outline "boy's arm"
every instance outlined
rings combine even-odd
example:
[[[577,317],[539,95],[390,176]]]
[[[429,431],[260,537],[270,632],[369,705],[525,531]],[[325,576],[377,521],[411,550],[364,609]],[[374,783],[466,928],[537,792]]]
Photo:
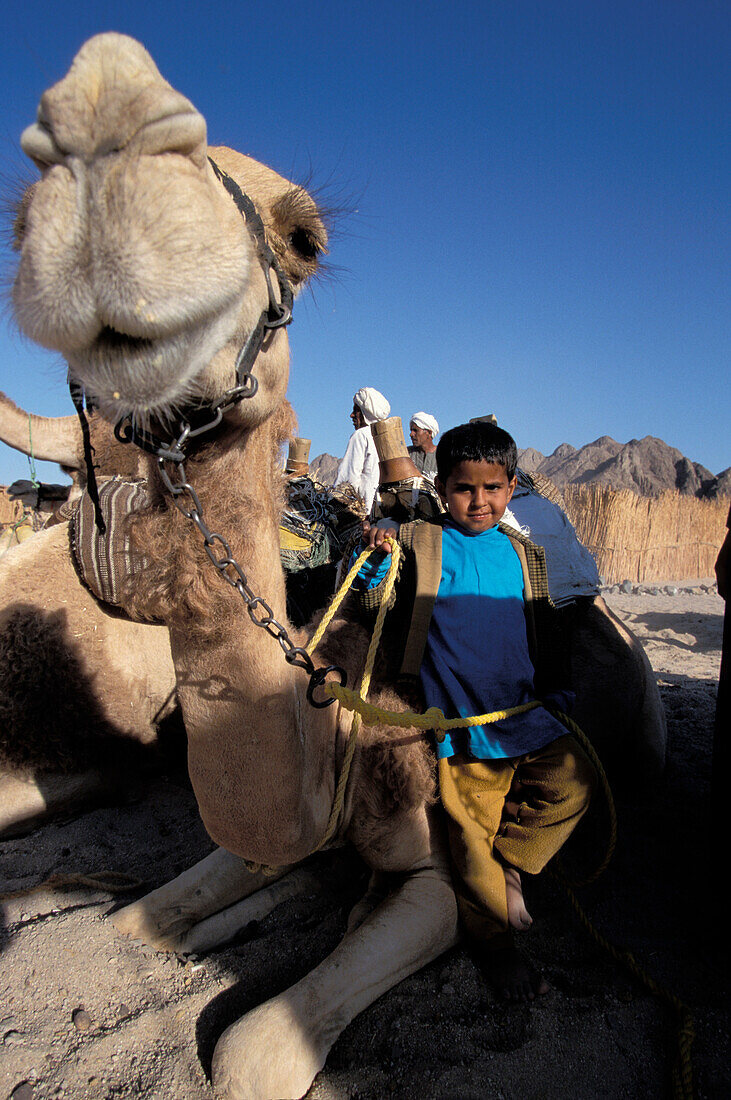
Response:
[[[353,584],[353,591],[357,608],[360,613],[369,616],[377,612],[382,602],[384,582],[390,565],[392,543],[397,540],[397,526],[391,521],[380,521],[381,526],[370,524],[367,520],[363,523],[361,539],[355,542],[343,563],[342,576],[350,569],[364,549],[371,547],[381,552],[372,555],[361,568]],[[395,588],[390,599],[389,606],[393,606],[396,596]]]
[[[366,591],[376,588],[385,578],[389,568],[392,545],[397,536],[397,530],[391,521],[382,521],[378,524],[371,525],[367,519],[362,523],[362,533],[360,541],[355,543],[349,557],[347,569],[351,569],[359,555],[366,549],[373,549],[377,551],[364,563],[356,577],[353,586],[356,591]]]

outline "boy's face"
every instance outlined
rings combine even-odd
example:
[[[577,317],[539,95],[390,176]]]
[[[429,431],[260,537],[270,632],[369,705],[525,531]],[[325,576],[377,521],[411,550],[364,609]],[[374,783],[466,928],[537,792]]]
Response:
[[[477,534],[494,527],[502,518],[516,486],[517,478],[509,480],[504,466],[481,460],[477,461],[463,461],[454,467],[444,483],[437,477],[435,485],[453,520],[467,532]]]

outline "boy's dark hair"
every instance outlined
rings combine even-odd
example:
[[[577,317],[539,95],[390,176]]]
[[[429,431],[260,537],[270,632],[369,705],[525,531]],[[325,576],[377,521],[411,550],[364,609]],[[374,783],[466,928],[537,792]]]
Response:
[[[464,461],[485,461],[504,467],[509,481],[515,475],[517,464],[517,445],[509,434],[495,424],[483,421],[459,425],[445,432],[437,445],[436,454],[437,470],[440,481],[444,484],[455,466]]]

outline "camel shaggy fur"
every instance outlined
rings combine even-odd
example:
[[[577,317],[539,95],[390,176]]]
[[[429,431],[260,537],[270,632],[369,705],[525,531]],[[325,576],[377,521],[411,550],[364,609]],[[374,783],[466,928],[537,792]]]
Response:
[[[72,374],[110,422],[132,414],[137,424],[162,434],[191,405],[215,401],[234,385],[236,359],[270,301],[265,262],[245,221],[209,162],[209,156],[251,197],[286,278],[296,291],[314,273],[328,237],[310,195],[251,159],[223,147],[208,149],[204,118],[161,77],[144,48],[122,35],[102,35],[86,43],[67,76],[43,95],[37,123],[23,134],[23,146],[42,171],[22,218],[14,302],[19,324],[30,337],[66,356]],[[128,612],[142,605],[164,621],[187,731],[190,776],[205,826],[220,848],[200,865],[114,916],[117,929],[169,949],[190,951],[216,943],[302,882],[285,885],[284,873],[319,846],[329,817],[350,721],[335,707],[316,710],[307,701],[308,674],[285,660],[274,633],[255,624],[237,588],[216,575],[198,529],[167,498],[155,466],[150,467],[151,504],[131,525],[133,542],[146,565],[123,599]],[[233,1098],[302,1097],[347,1022],[388,988],[456,942],[456,908],[446,866],[429,749],[422,738],[371,727],[359,741],[335,841],[350,841],[374,871],[372,889],[351,918],[348,934],[331,955],[293,987],[247,1014],[220,1037],[212,1063],[216,1094]],[[191,448],[184,465],[210,531],[223,533],[255,592],[265,597],[278,624],[286,624],[286,597],[277,541],[282,492],[275,456],[292,427],[286,399],[289,353],[285,329],[268,332],[254,365],[258,392],[228,409],[216,432]],[[44,615],[103,633],[99,609],[86,599],[86,613],[57,535],[36,551],[50,550],[66,589]],[[318,663],[343,665],[352,683],[363,663],[367,641],[363,628],[340,615],[318,654]],[[277,867],[278,882],[246,867],[242,859]],[[92,658],[97,677],[112,659],[112,630],[107,651]],[[387,685],[376,685],[376,698],[397,705]],[[116,662],[139,665],[117,646]],[[18,615],[15,597],[5,615]],[[297,645],[306,637],[288,628]]]

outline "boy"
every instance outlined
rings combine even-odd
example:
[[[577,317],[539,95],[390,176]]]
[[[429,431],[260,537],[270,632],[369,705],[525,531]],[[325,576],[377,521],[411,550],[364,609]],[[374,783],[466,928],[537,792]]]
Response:
[[[513,439],[495,424],[478,421],[448,430],[437,447],[437,489],[448,513],[436,519],[402,525],[398,538],[405,557],[389,622],[400,632],[400,674],[403,681],[418,680],[426,707],[439,707],[447,717],[466,717],[512,707],[539,698],[566,710],[568,693],[555,690],[562,683],[560,647],[555,636],[542,549],[501,522],[516,485],[517,448]],[[440,797],[447,815],[454,884],[463,928],[491,982],[506,1000],[530,1000],[548,988],[541,975],[527,965],[512,944],[512,930],[526,930],[532,922],[523,900],[520,871],[537,874],[563,844],[587,808],[595,777],[592,764],[558,721],[541,706],[487,726],[448,731],[437,748]],[[362,606],[371,609],[379,603],[379,588],[389,561],[365,565],[358,578]],[[395,528],[377,529],[364,524],[364,542],[389,553]]]

